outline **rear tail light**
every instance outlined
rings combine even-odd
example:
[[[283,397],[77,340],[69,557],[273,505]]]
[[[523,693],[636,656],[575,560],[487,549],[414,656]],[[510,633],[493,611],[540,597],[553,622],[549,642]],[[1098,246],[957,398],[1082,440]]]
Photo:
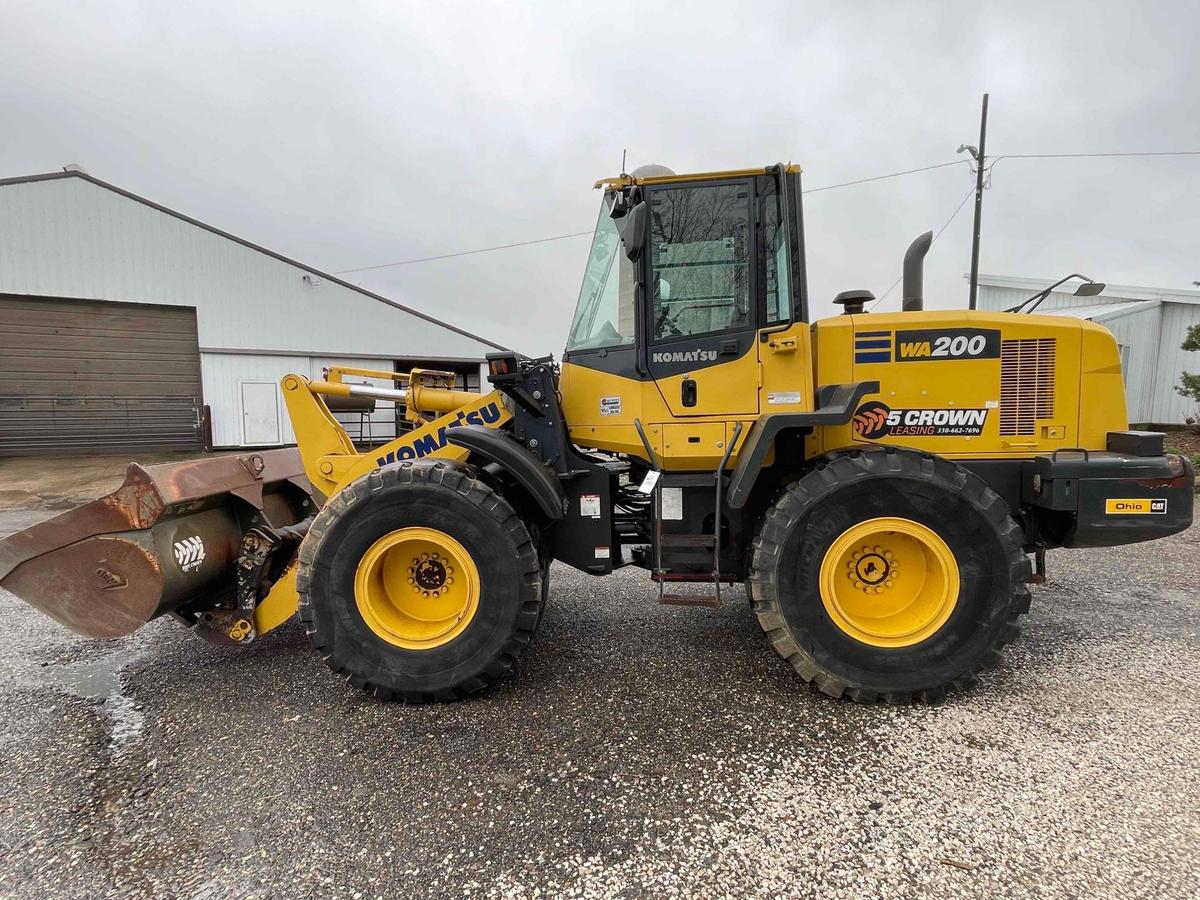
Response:
[[[1194,470],[1189,462],[1183,457],[1173,454],[1166,454],[1172,477],[1163,479],[1143,479],[1134,481],[1137,485],[1147,488],[1177,488],[1192,487],[1195,476]]]

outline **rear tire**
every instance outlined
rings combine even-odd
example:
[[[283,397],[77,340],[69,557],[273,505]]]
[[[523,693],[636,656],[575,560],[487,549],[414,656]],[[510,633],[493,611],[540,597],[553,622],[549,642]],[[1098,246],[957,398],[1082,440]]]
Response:
[[[1029,562],[1022,549],[1022,534],[1003,500],[979,478],[944,458],[895,447],[839,453],[788,487],[765,517],[754,550],[750,583],[753,610],[773,647],[802,677],[828,695],[863,702],[941,699],[948,689],[973,685],[976,672],[999,661],[999,648],[1018,636],[1017,617],[1029,610]]]
[[[414,702],[458,699],[483,689],[510,672],[530,641],[540,615],[544,594],[537,550],[529,530],[502,496],[462,467],[441,461],[419,461],[384,467],[358,479],[330,499],[315,520],[300,550],[298,575],[299,613],[312,645],[331,668],[376,697]],[[428,562],[428,571],[416,563],[417,557]]]

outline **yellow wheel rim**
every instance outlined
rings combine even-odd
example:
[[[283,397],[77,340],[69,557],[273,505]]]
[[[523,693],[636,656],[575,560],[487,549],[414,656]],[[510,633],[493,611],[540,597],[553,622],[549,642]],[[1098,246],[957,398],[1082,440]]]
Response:
[[[892,648],[912,646],[934,635],[946,622],[956,606],[960,588],[959,568],[951,550],[938,534],[921,523],[902,518],[884,517],[867,520],[847,529],[833,542],[822,560],[820,572],[820,593],[827,613],[840,630],[859,641],[873,646]]]
[[[390,532],[377,540],[362,557],[355,574],[355,597],[357,607],[365,622],[377,636],[398,647],[414,650],[426,650],[446,644],[466,629],[477,612],[480,590],[479,572],[471,556],[457,540],[441,531],[423,527],[409,527]]]

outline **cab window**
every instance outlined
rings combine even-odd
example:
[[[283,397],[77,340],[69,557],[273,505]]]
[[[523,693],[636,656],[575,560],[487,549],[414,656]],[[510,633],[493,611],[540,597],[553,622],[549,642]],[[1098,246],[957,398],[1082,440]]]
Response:
[[[633,345],[635,332],[634,297],[634,270],[624,253],[618,252],[620,242],[614,221],[610,217],[612,197],[608,194],[602,203],[566,349],[570,351]]]
[[[759,195],[762,250],[762,285],[761,292],[765,298],[765,325],[769,326],[788,321],[791,315],[790,278],[788,262],[787,224],[774,179],[770,179],[770,188]]]
[[[751,240],[750,191],[746,183],[688,186],[654,189],[650,194],[649,292],[651,299],[650,335],[656,341],[751,328],[750,244]]]

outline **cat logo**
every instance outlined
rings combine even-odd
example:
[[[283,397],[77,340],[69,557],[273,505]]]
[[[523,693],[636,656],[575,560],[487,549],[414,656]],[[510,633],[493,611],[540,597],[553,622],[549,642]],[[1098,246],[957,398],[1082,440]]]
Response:
[[[1165,498],[1159,499],[1107,498],[1105,508],[1106,515],[1140,515],[1165,514],[1167,510],[1167,502]]]

